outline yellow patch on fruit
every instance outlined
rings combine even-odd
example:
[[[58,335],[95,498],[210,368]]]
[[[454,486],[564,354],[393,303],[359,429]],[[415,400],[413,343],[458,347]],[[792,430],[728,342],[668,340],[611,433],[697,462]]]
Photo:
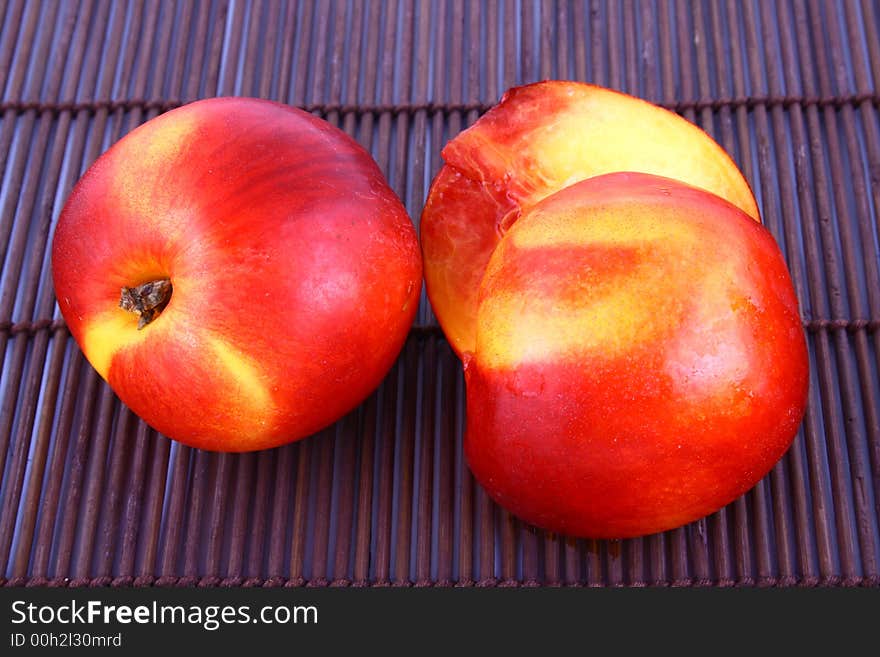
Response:
[[[682,221],[679,209],[655,201],[649,205],[622,194],[607,202],[594,203],[562,194],[543,202],[519,221],[493,254],[483,280],[477,320],[476,355],[484,366],[503,369],[526,363],[583,357],[589,354],[612,358],[659,340],[679,326],[687,305],[696,298],[720,317],[728,306],[729,281],[738,279],[745,265],[735,249],[719,253],[711,228],[715,220]],[[564,263],[564,278],[559,278],[559,262]],[[532,272],[524,262],[536,262]]]
[[[197,112],[178,112],[173,116],[173,120],[162,121],[161,118],[151,125],[152,130],[138,135],[138,147],[144,160],[161,161],[176,157],[191,139],[198,128],[199,118]]]
[[[633,171],[672,178],[712,192],[739,207],[753,218],[759,220],[758,208],[747,184],[727,155],[716,143],[708,139],[696,139],[694,126],[681,117],[637,99],[632,99],[604,90],[595,89],[582,95],[579,102],[556,116],[553,124],[538,126],[519,146],[540,164],[539,175],[546,186],[525,202],[525,206],[537,203],[548,194],[584,179],[618,171]],[[691,147],[684,152],[681,144],[690,142]]]
[[[653,243],[672,241],[678,244],[693,244],[697,238],[692,228],[675,219],[675,210],[654,207],[647,219],[644,206],[636,204],[628,204],[616,199],[613,204],[605,205],[598,203],[589,207],[589,221],[583,221],[584,208],[579,205],[547,204],[539,207],[524,217],[509,236],[513,245],[520,249],[552,247],[576,249],[591,245],[598,246],[638,248]],[[489,267],[495,262],[499,259],[492,258]]]
[[[181,181],[155,175],[157,171],[178,171],[173,162],[185,159],[199,129],[198,117],[194,111],[174,114],[173,120],[165,120],[168,115],[162,116],[138,128],[115,147],[125,149],[126,155],[113,158],[113,170],[108,174],[113,183],[108,189],[113,198],[106,204],[131,219],[138,219],[148,226],[157,226],[159,233],[167,236],[167,241],[171,241],[187,223],[186,219],[191,211],[189,205],[194,200],[171,192]]]
[[[246,400],[256,415],[269,411],[274,407],[271,395],[265,384],[265,380],[250,358],[239,351],[220,338],[213,337],[208,339],[210,347],[228,376],[232,386],[240,397]]]
[[[97,316],[86,325],[82,342],[82,350],[86,357],[101,377],[107,380],[113,357],[122,349],[142,343],[150,334],[148,330],[137,330],[138,316],[121,308],[115,308]]]
[[[604,293],[573,306],[554,298],[533,298],[524,304],[522,292],[493,293],[482,301],[479,312],[477,342],[477,353],[482,366],[504,369],[531,362],[546,362],[593,352],[609,357],[631,350],[637,345],[657,339],[658,308],[655,302],[658,287],[663,285],[663,276],[659,274],[652,276],[646,267],[633,275],[617,278],[614,287],[604,286]]]

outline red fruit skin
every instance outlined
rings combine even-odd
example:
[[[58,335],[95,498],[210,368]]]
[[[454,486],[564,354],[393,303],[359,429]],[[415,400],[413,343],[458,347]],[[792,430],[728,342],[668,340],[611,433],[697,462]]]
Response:
[[[189,445],[209,450],[246,451],[267,448],[298,440],[328,425],[359,404],[381,381],[400,351],[417,309],[421,283],[421,260],[416,235],[408,214],[367,152],[341,131],[308,113],[272,102],[242,98],[218,98],[192,103],[151,120],[115,144],[83,176],[67,201],[55,230],[52,258],[54,284],[61,312],[86,356],[127,406],[160,432]],[[154,322],[138,332],[136,316],[118,308],[121,286],[133,286],[162,277],[170,277],[174,290],[169,305]]]
[[[594,538],[627,538],[668,530],[710,514],[752,488],[786,452],[798,430],[807,400],[808,356],[796,298],[783,257],[768,230],[722,199],[675,181],[642,174],[619,173],[583,181],[544,200],[514,226],[494,253],[480,290],[476,352],[465,356],[467,394],[466,459],[476,478],[497,503],[531,524],[565,535]]]

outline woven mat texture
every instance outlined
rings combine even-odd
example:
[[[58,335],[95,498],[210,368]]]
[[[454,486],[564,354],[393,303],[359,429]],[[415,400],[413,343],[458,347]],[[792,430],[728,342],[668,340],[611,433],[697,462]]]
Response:
[[[9,585],[552,585],[612,586],[673,585],[880,585],[880,245],[880,4],[873,0],[779,1],[561,0],[316,1],[236,0],[145,2],[1,0],[0,5],[0,255],[0,582]],[[125,133],[165,110],[195,99],[220,95],[260,96],[306,108],[351,134],[372,153],[417,224],[428,185],[441,164],[440,148],[515,85],[546,78],[578,79],[616,88],[668,107],[705,129],[731,153],[752,185],[767,224],[785,253],[800,300],[811,360],[811,388],[806,418],[791,450],[753,490],[714,515],[671,532],[625,541],[572,540],[532,529],[493,504],[471,477],[461,457],[464,390],[461,369],[423,296],[412,334],[382,386],[361,407],[322,433],[284,448],[242,455],[199,452],[159,436],[124,407],[85,361],[62,321],[53,296],[48,255],[54,223],[71,188],[92,161]]]

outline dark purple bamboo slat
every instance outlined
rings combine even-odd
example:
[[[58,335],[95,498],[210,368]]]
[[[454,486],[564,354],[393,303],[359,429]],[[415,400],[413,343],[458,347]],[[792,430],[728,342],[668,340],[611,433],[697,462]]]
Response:
[[[284,557],[287,546],[287,536],[288,512],[290,508],[291,492],[291,480],[294,472],[295,452],[295,445],[289,445],[278,449],[276,453],[274,480],[274,488],[272,492],[272,511],[269,521],[270,533],[267,538],[269,542],[266,570],[266,576],[269,581],[279,582],[283,577],[286,570],[284,563]],[[251,576],[257,576],[252,571]]]
[[[22,521],[18,528],[18,542],[12,562],[11,577],[22,577],[26,571],[26,559],[29,554],[38,512],[37,502],[39,493],[37,488],[42,482],[43,470],[47,459],[51,435],[52,419],[58,398],[64,355],[64,340],[55,338],[52,342],[47,373],[46,389],[43,393],[40,406],[37,410],[39,415],[32,424],[36,423],[35,440],[36,444],[29,463],[30,473],[30,484],[25,491],[19,513],[22,517]],[[46,340],[37,340],[36,350],[45,352],[47,336]],[[23,433],[18,434],[23,437]]]
[[[396,433],[396,413],[401,374],[401,359],[386,378],[383,390],[381,412],[381,422],[379,428],[381,438],[378,442],[376,474],[375,507],[375,542],[373,564],[373,580],[381,585],[390,585],[392,576],[391,565],[392,520],[393,516],[394,454],[394,442],[392,438]]]
[[[274,53],[273,45],[278,31],[273,29],[263,30],[262,26],[266,12],[271,11],[267,2],[257,1],[252,5],[248,21],[246,44],[242,46],[243,54],[240,67],[241,74],[240,81],[235,90],[236,95],[259,97],[266,97],[271,76],[264,74],[267,58],[271,69],[271,57]]]
[[[153,431],[148,431],[147,436],[152,445],[153,456],[150,462],[147,487],[142,503],[135,491],[130,492],[126,514],[126,537],[135,536],[123,543],[123,564],[127,563],[127,550],[131,550],[134,560],[130,571],[138,577],[133,582],[153,583],[159,576],[158,562],[161,546],[160,542],[163,510],[166,492],[166,479],[169,471],[170,441]]]
[[[25,394],[20,404],[18,442],[23,447],[29,443],[25,436],[36,421],[36,441],[30,460],[30,481],[19,513],[22,517],[22,523],[18,529],[18,542],[12,576],[20,577],[25,575],[27,555],[30,551],[38,510],[39,490],[43,480],[43,472],[51,439],[52,425],[66,342],[63,338],[52,340],[50,347],[48,334],[44,337],[36,336],[31,354],[28,377],[24,380]],[[20,251],[17,260],[26,281],[19,296],[19,315],[24,316],[46,315],[51,310],[51,292],[44,285],[41,297],[37,299],[44,259],[38,256],[45,251],[49,238],[51,215],[51,198],[58,184],[65,143],[70,123],[69,114],[60,116],[51,148],[45,147],[48,154],[44,171],[42,192],[32,183],[33,200],[27,199],[17,207],[20,213],[32,212],[38,227],[35,242],[37,246],[26,255],[21,246],[11,248]],[[87,21],[74,22],[71,15],[62,16],[62,30],[57,39],[57,48],[68,48],[72,60],[78,64],[83,55]],[[53,96],[62,95],[62,71],[56,66],[48,75],[47,93]],[[44,383],[47,387],[39,408],[36,407],[40,383],[37,375],[39,364],[45,358],[51,361]],[[11,465],[10,473],[22,472],[24,449],[16,452],[18,458]],[[9,490],[4,505],[10,512],[9,516],[16,496]],[[21,244],[25,239],[18,230],[14,242]],[[49,121],[41,116],[41,126],[48,129]],[[31,407],[40,414],[37,420],[30,411]],[[0,532],[5,536],[7,530],[0,527]],[[17,341],[19,351],[23,341]],[[27,227],[23,221],[18,228]],[[46,357],[47,348],[52,352]],[[28,204],[32,206],[32,210],[26,209]]]
[[[295,105],[302,105],[305,101],[305,92],[309,67],[308,55],[311,44],[311,29],[312,15],[314,8],[312,2],[298,3],[297,10],[296,35],[294,55],[295,66],[292,70],[293,78],[291,85],[291,92],[288,102]]]
[[[224,537],[226,508],[231,505],[227,494],[230,488],[233,466],[233,455],[224,453],[210,453],[205,459],[205,468],[209,474],[203,480],[203,494],[206,499],[202,512],[204,516],[198,517],[201,527],[205,537],[201,542],[205,551],[200,561],[201,571],[205,578],[200,584],[220,580],[224,572],[221,565]]]
[[[184,538],[180,558],[183,564],[180,572],[185,573],[190,584],[195,583],[197,577],[203,573],[204,569],[200,566],[200,553],[203,548],[201,537],[203,530],[203,514],[206,480],[209,475],[208,470],[208,454],[197,450],[192,450],[191,463],[192,475],[188,480],[186,504],[182,526],[186,529],[180,533]],[[169,573],[167,577],[171,577],[177,573]],[[168,559],[174,559],[173,555],[169,554]]]
[[[29,569],[32,577],[46,580],[49,575],[49,564],[54,534],[55,520],[60,499],[62,479],[66,454],[73,423],[82,370],[87,366],[78,350],[68,350],[67,367],[66,375],[61,381],[63,393],[56,429],[56,438],[51,448],[48,471],[44,479],[36,540],[32,550],[20,547],[12,572],[13,578],[26,576]]]
[[[364,28],[367,34],[363,36],[365,65],[362,85],[359,85],[356,99],[356,103],[371,102],[375,96],[377,81],[379,72],[376,63],[378,59],[379,33],[381,14],[378,7],[374,2],[367,7],[371,10],[365,20]],[[359,128],[358,142],[373,154],[374,114],[368,114],[361,117]]]
[[[12,283],[18,283],[29,226],[26,219],[15,221],[18,212],[29,219],[35,198],[40,166],[26,166],[30,145],[37,154],[38,164],[46,147],[50,122],[38,121],[35,110],[29,110],[19,118],[7,112],[3,122],[4,134],[0,136],[2,158],[12,170],[0,209],[0,251],[4,259],[4,277],[0,285],[0,317],[12,317],[18,289]],[[21,382],[25,361],[27,341],[15,341],[10,359],[6,353],[9,334],[0,334],[0,366],[9,363],[7,381],[0,403],[0,472],[5,472],[7,460],[12,461],[12,485],[7,485],[0,509],[0,563],[6,564],[12,537],[12,525],[20,491],[25,445],[25,440],[12,441],[13,421],[22,391],[20,387],[7,382]],[[43,29],[35,33],[36,21],[33,10],[24,17],[26,24],[21,31],[6,94],[27,97],[37,96],[42,75],[52,73],[44,57],[31,62],[29,46],[37,53],[49,50],[58,5],[54,3],[45,5],[47,14],[40,17]],[[19,137],[13,156],[9,151],[13,138],[13,125]]]
[[[829,301],[822,299],[813,306],[822,314],[829,303],[831,308],[841,308],[838,258],[828,241],[828,230],[830,219],[830,211],[821,168],[815,166],[811,168],[805,159],[797,157],[798,188],[802,199],[806,192],[802,189],[808,186],[816,192],[815,201],[818,221],[804,226],[811,229],[805,232],[805,245],[808,261],[814,261],[819,258],[818,251],[825,242],[822,256],[825,262],[824,273],[826,277]],[[838,402],[823,395],[823,403],[826,419],[826,435],[829,439],[829,460],[831,469],[833,493],[837,500],[838,537],[842,572],[843,577],[855,577],[853,570],[857,567],[852,533],[845,530],[841,533],[842,526],[848,525],[851,502],[845,488],[840,439],[838,435]],[[783,49],[786,73],[786,84],[793,86],[805,83],[808,89],[813,86],[808,73],[805,81],[794,79],[791,63],[790,47]],[[811,143],[815,146],[818,118],[816,108],[809,107],[805,109],[807,128],[812,134]],[[793,135],[799,140],[804,139],[804,119],[798,111],[793,116]],[[830,376],[825,350],[830,348],[820,335],[820,360],[824,360],[820,375]],[[809,273],[812,282],[820,276],[817,268],[812,268]],[[838,356],[840,344],[839,334],[834,336]],[[786,29],[784,45],[788,45],[790,38]],[[812,229],[813,225],[819,225],[819,235]],[[814,180],[807,182],[807,176],[814,175]],[[847,380],[841,388],[845,389],[849,384]],[[834,428],[827,431],[830,423]],[[807,202],[812,205],[813,198]]]
[[[24,88],[25,78],[28,68],[27,62],[31,61],[33,51],[39,47],[35,39],[38,26],[41,22],[45,22],[45,18],[41,14],[41,9],[27,8],[22,1],[13,5],[5,22],[7,27],[5,35],[8,40],[3,55],[4,70],[12,70],[6,79],[6,85],[3,91],[5,98],[14,99],[22,99],[24,95]],[[57,3],[53,5],[47,4],[48,11],[57,11]]]
[[[292,539],[290,551],[289,571],[291,581],[298,584],[305,582],[304,570],[305,534],[306,527],[309,484],[310,461],[312,457],[311,450],[312,442],[300,442],[297,446],[297,468],[296,472],[293,514],[286,519],[292,526]]]
[[[767,106],[758,106],[755,111],[755,130],[758,144],[757,155],[760,188],[762,200],[762,219],[785,250],[780,225],[779,193],[774,183],[769,119]],[[792,465],[793,497],[796,517],[797,533],[801,541],[800,554],[802,576],[815,579],[814,570],[815,550],[811,540],[813,534],[809,526],[810,521],[806,491],[809,487],[804,470],[802,441],[800,436],[786,457]],[[745,82],[754,90],[766,91],[767,86],[765,73],[756,49],[759,38],[756,29],[746,29],[745,33],[746,49],[749,55],[745,73]],[[748,6],[744,17],[749,23],[754,24],[753,7]],[[804,297],[799,285],[802,279],[798,276],[794,281],[800,300]],[[776,465],[777,479],[781,465]]]
[[[183,81],[185,73],[187,52],[195,41],[191,41],[193,14],[198,11],[198,5],[191,3],[177,2],[172,4],[169,13],[173,11],[172,26],[166,47],[168,51],[161,63],[156,63],[163,66],[165,73],[156,76],[163,82],[156,94],[162,96],[184,98]]]
[[[358,100],[358,87],[364,75],[363,61],[360,55],[363,42],[363,34],[366,22],[365,9],[363,3],[354,3],[351,12],[351,20],[350,37],[346,46],[348,48],[346,60],[349,64],[345,78],[343,96],[347,104],[355,105]],[[353,111],[343,112],[342,123],[342,129],[353,138],[357,138],[357,116]]]
[[[147,457],[150,429],[144,422],[138,422],[135,438],[134,456],[131,461],[130,470],[131,476],[127,485],[121,482],[120,487],[124,489],[126,494],[119,512],[121,517],[119,522],[122,528],[121,535],[118,539],[118,566],[117,575],[124,578],[133,577],[138,525],[137,521],[145,492],[144,488],[147,471]],[[111,561],[110,570],[108,576],[112,575],[113,565]]]
[[[352,579],[350,571],[354,493],[356,482],[357,451],[359,447],[359,435],[358,426],[361,418],[359,412],[351,412],[343,420],[337,437],[335,453],[336,458],[332,474],[334,492],[330,515],[335,521],[335,530],[332,537],[333,553],[332,558],[328,555],[329,565],[327,575],[328,581],[340,585],[349,583]]]
[[[811,307],[814,313],[827,314],[828,302],[822,292],[819,244],[815,229],[817,222],[813,199],[807,196],[813,187],[811,172],[805,156],[807,152],[803,113],[800,108],[793,107],[789,116],[792,141],[805,147],[794,146],[794,175],[800,211],[804,216],[800,232],[792,212],[783,212],[784,229],[791,256],[799,261],[802,256],[805,260],[806,277]],[[846,529],[847,520],[851,517],[851,503],[844,488],[841,465],[838,405],[824,393],[821,403],[826,438],[829,451],[827,455],[833,504],[837,527],[837,542],[833,554],[828,555],[835,571],[842,570],[842,576],[852,576],[854,566],[852,533]],[[816,346],[818,373],[821,387],[828,391],[834,384],[829,340],[827,335],[819,334]],[[781,67],[768,66],[771,87],[795,84],[781,69],[788,68],[786,58],[789,49],[783,46]],[[822,448],[818,440],[818,430],[812,423],[813,416],[810,412],[807,421],[807,438],[814,455]],[[774,127],[778,145],[783,143],[785,129],[783,115],[774,108]],[[798,232],[803,235],[803,255],[799,257],[799,250],[791,247],[798,242]],[[769,10],[764,7],[765,37],[769,30]],[[791,198],[784,208],[795,208],[795,200]],[[841,576],[836,573],[824,575],[836,581]]]
[[[58,524],[52,571],[52,576],[57,579],[70,579],[74,575],[71,567],[73,556],[73,548],[76,538],[78,512],[82,491],[82,473],[85,463],[87,445],[97,438],[92,420],[97,403],[98,390],[101,390],[100,378],[89,366],[85,365],[85,378],[84,393],[79,398],[81,408],[72,454],[68,456],[67,467],[70,473],[66,473],[57,520]]]
[[[199,75],[193,79],[200,81],[203,97],[212,97],[217,95],[219,75],[220,76],[222,54],[224,45],[224,29],[227,19],[229,0],[218,0],[215,4],[216,17],[210,33],[209,50],[201,68],[192,70],[199,70]]]
[[[81,460],[82,466],[78,472],[79,484],[82,488],[79,509],[69,507],[68,512],[73,511],[78,517],[76,524],[77,539],[71,555],[73,559],[72,575],[76,580],[85,581],[93,574],[93,565],[96,555],[94,548],[99,530],[98,523],[104,483],[106,476],[104,465],[107,459],[107,453],[113,431],[115,397],[107,384],[100,384],[100,403],[96,405],[97,416],[94,420],[93,444],[83,443],[77,445],[82,455]]]
[[[438,419],[438,432],[436,441],[437,459],[437,472],[436,502],[438,517],[436,546],[437,562],[436,582],[440,585],[447,585],[453,583],[455,545],[454,528],[454,501],[457,493],[454,488],[455,474],[455,451],[460,420],[456,413],[458,391],[461,378],[459,374],[459,361],[445,340],[440,346],[442,387],[437,409]]]
[[[229,19],[232,29],[226,29],[227,37],[224,33],[224,49],[226,54],[220,63],[216,88],[216,96],[235,95],[236,80],[239,69],[245,17],[247,9],[244,3],[233,3]],[[212,89],[207,90],[210,94]]]
[[[406,117],[398,119],[400,130],[399,139],[407,143],[406,157],[408,176],[405,194],[402,198],[407,208],[417,209],[423,207],[425,199],[424,181],[427,158],[426,151],[428,140],[428,119],[426,110],[417,110],[411,120],[411,130],[407,131],[402,127],[406,125]],[[431,13],[433,9],[430,4],[416,5],[414,13],[409,24],[414,35],[413,56],[414,60],[409,77],[413,78],[405,98],[410,99],[417,106],[427,104],[429,97],[430,43]],[[423,284],[420,296],[419,306],[415,321],[420,324],[431,321],[428,316],[427,293]],[[418,234],[420,231],[420,214],[416,211],[411,211],[411,218]]]
[[[411,584],[411,559],[413,504],[415,433],[417,390],[420,385],[417,361],[419,357],[416,340],[410,338],[404,348],[403,359],[406,366],[403,370],[401,388],[398,399],[402,407],[398,411],[399,424],[397,432],[397,450],[394,461],[395,469],[395,485],[394,524],[395,524],[392,581],[395,586],[407,586]]]
[[[161,533],[162,547],[159,567],[157,572],[159,576],[158,583],[163,582],[163,578],[172,578],[178,571],[178,561],[181,557],[180,542],[179,538],[183,531],[186,509],[185,502],[187,475],[190,459],[191,449],[184,446],[176,446],[170,453],[170,489],[167,494],[168,498],[167,510]]]
[[[290,93],[291,71],[293,56],[294,36],[296,32],[295,22],[296,20],[297,4],[284,2],[279,14],[280,18],[279,28],[280,32],[278,39],[279,43],[277,74],[272,75],[272,86],[273,92],[271,97],[282,102],[286,101]]]
[[[230,539],[229,552],[225,572],[228,577],[237,579],[239,585],[243,580],[245,553],[249,535],[248,528],[249,523],[261,524],[262,508],[265,503],[265,480],[255,480],[256,454],[248,453],[237,458],[236,468],[233,472],[229,490],[221,492],[226,496],[230,490],[234,490],[232,504],[233,508],[230,526]]]
[[[372,534],[371,518],[372,504],[373,480],[377,426],[377,394],[370,397],[365,404],[362,415],[360,460],[358,474],[358,485],[355,514],[356,534],[354,540],[354,554],[352,572],[352,584],[356,586],[366,586],[370,579],[370,546]]]
[[[99,578],[110,579],[115,555],[115,547],[114,543],[119,527],[122,504],[122,495],[125,489],[124,482],[126,460],[123,456],[130,450],[134,438],[131,429],[135,421],[132,413],[123,407],[116,413],[115,426],[108,449],[108,463],[104,463],[107,492],[100,501],[96,499],[94,503],[97,508],[96,523],[96,537],[95,558],[85,569]],[[142,462],[139,475],[142,476]]]
[[[25,4],[25,0],[12,0],[3,5],[4,12],[0,24],[0,73],[0,79],[9,82],[10,78],[9,72],[15,51],[16,40],[20,33]],[[8,89],[3,89],[4,97]]]
[[[853,194],[856,200],[859,233],[867,283],[867,304],[872,314],[880,308],[880,258],[871,250],[871,199],[866,188],[870,186],[873,196],[874,226],[880,225],[877,212],[880,206],[880,127],[876,108],[869,103],[861,102],[858,114],[868,148],[867,154],[869,178],[864,175],[852,176]],[[870,441],[868,447],[874,489],[862,478],[858,479],[860,495],[868,501],[873,493],[874,522],[880,523],[880,408],[869,400],[876,397],[874,384],[880,364],[880,334],[875,330],[870,337],[862,332],[856,334],[859,371],[866,424]],[[857,89],[873,89],[880,78],[880,29],[877,22],[878,8],[868,3],[863,3],[862,7],[865,20],[861,25],[867,33],[870,66],[873,70],[873,77],[857,59],[854,68]],[[844,125],[849,159],[858,162],[859,142],[854,121]],[[859,25],[854,7],[847,7],[847,20],[851,32],[857,32]],[[870,358],[872,347],[874,358]]]
[[[419,465],[416,474],[417,491],[414,520],[416,532],[414,583],[418,586],[428,585],[431,580],[431,554],[433,531],[433,508],[432,508],[434,468],[434,400],[437,394],[438,380],[433,377],[422,377],[424,382],[421,395],[419,429],[421,440],[418,456]],[[422,371],[436,373],[438,369],[436,341],[433,336],[428,336],[423,345],[423,354]]]
[[[880,9],[873,0],[784,0],[780,3],[660,0],[467,1],[249,0],[109,2],[105,0],[33,3],[11,0],[0,7],[0,154],[4,169],[0,182],[0,356],[4,365],[0,388],[0,582],[36,585],[557,585],[600,586],[880,584],[880,159]],[[52,227],[77,178],[111,143],[154,116],[194,99],[219,95],[254,95],[302,106],[352,135],[371,153],[417,224],[443,145],[480,116],[511,86],[553,77],[579,79],[636,94],[676,111],[706,130],[733,156],[756,193],[764,222],[784,251],[801,304],[811,361],[811,393],[804,424],[789,452],[753,490],[709,517],[663,534],[621,541],[576,540],[532,528],[496,505],[473,479],[464,460],[465,392],[461,363],[444,339],[423,290],[415,326],[396,364],[377,391],[337,424],[299,443],[257,454],[210,454],[172,443],[132,415],[85,362],[54,305],[49,254]]]
[[[849,223],[839,215],[836,230],[833,221],[833,201],[829,193],[824,161],[826,152],[830,155],[832,179],[843,169],[838,143],[834,130],[821,131],[819,109],[812,107],[806,109],[810,140],[821,243],[823,248],[824,269],[828,282],[831,312],[845,313],[847,308],[860,315],[865,313],[858,290],[856,265],[858,261]],[[843,412],[845,418],[846,454],[843,447],[836,461],[836,474],[841,480],[841,488],[848,483],[847,501],[851,495],[854,517],[843,518],[844,523],[856,531],[860,556],[856,553],[855,540],[847,536],[848,548],[853,550],[851,572],[845,574],[852,578],[866,574],[876,578],[878,563],[872,535],[876,533],[876,519],[871,523],[867,499],[852,487],[852,482],[870,477],[867,464],[867,438],[859,418],[862,400],[858,398],[857,376],[849,356],[852,339],[845,334],[838,333],[833,336]],[[814,69],[802,67],[802,82],[808,93],[815,93]],[[838,178],[833,182],[842,208],[845,203],[843,192],[846,182]],[[854,338],[862,344],[861,355],[865,361],[868,356],[863,332],[859,331]],[[842,108],[841,113],[847,123],[855,120],[851,108]],[[825,66],[818,66],[822,80],[828,85],[829,79]],[[842,252],[839,256],[835,244],[835,235],[840,239]],[[846,472],[845,460],[849,460],[850,473]],[[832,47],[839,45],[832,38]],[[808,56],[804,52],[802,60]]]
[[[257,586],[265,576],[262,562],[264,555],[264,545],[271,530],[268,524],[268,507],[270,500],[269,488],[272,482],[271,476],[273,462],[277,454],[277,450],[264,450],[255,456],[256,463],[254,476],[256,482],[253,486],[253,499],[247,494],[242,495],[242,518],[240,525],[244,534],[240,539],[233,529],[233,539],[238,547],[236,551],[230,550],[230,559],[228,569],[228,579],[236,585]],[[244,491],[249,490],[243,486]]]
[[[312,542],[310,584],[315,585],[325,585],[328,581],[328,552],[332,487],[332,475],[335,446],[332,437],[338,434],[340,423],[335,430],[329,429],[319,433],[318,450],[317,473],[313,472],[315,479],[316,491],[310,494],[314,507],[309,511],[313,516],[309,537]]]

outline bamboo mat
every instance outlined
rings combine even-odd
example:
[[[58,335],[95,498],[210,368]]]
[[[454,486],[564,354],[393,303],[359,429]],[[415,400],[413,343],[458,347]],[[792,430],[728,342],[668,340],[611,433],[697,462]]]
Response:
[[[0,581],[9,585],[599,585],[880,585],[880,245],[880,5],[875,0],[679,1],[390,0],[141,2],[1,0],[0,5],[0,252],[3,258],[0,296]],[[459,366],[423,297],[415,326],[396,365],[376,394],[333,427],[297,444],[255,454],[227,455],[190,450],[157,434],[125,409],[84,360],[60,318],[52,290],[47,247],[59,212],[74,183],[96,157],[129,130],[173,106],[214,95],[256,95],[304,107],[352,134],[373,154],[416,223],[443,144],[490,107],[507,87],[544,78],[580,79],[619,89],[669,107],[704,128],[734,156],[756,193],[766,223],[785,253],[801,303],[811,358],[811,389],[806,419],[789,454],[752,491],[718,513],[672,532],[626,541],[571,540],[532,529],[495,506],[474,482],[461,459],[464,389]]]

